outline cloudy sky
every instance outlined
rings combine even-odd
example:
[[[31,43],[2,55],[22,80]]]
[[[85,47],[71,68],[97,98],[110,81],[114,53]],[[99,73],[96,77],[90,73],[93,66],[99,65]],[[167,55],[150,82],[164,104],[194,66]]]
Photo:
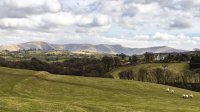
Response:
[[[200,0],[0,0],[0,44],[10,44],[31,41],[44,41],[52,43],[64,44],[71,43],[106,44],[120,44],[124,46],[141,48],[139,47],[160,46],[168,46],[176,48],[191,50],[194,48],[200,48]]]

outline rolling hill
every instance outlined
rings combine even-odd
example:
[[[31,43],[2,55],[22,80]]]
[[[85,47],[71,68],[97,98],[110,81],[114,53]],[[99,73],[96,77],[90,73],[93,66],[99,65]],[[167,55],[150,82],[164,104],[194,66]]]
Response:
[[[164,46],[155,47],[143,48],[132,48],[124,47],[120,45],[113,45],[101,44],[97,45],[85,44],[66,44],[60,45],[62,44],[50,44],[45,42],[39,41],[34,41],[30,42],[24,43],[12,45],[4,45],[0,46],[0,50],[8,50],[12,51],[23,50],[33,49],[50,50],[60,50],[77,51],[93,51],[101,53],[119,54],[122,53],[129,55],[136,54],[142,54],[146,52],[161,53],[179,52],[186,52],[185,50],[175,49],[170,47]]]
[[[143,82],[133,81],[129,81],[113,79],[91,78],[68,76],[53,75],[46,72],[39,72],[27,70],[13,69],[0,67],[0,111],[5,112],[34,112],[38,111],[43,112],[200,112],[199,102],[200,98],[200,94],[196,92],[170,87],[175,90],[175,94],[171,94],[164,91],[168,86],[161,85]],[[188,94],[192,93],[195,97],[192,99],[185,99],[181,98],[182,93]]]
[[[136,66],[122,67],[116,68],[109,72],[110,74],[114,76],[114,77],[118,79],[119,78],[118,75],[121,71],[127,70],[131,70],[135,73],[138,73],[139,69],[142,68],[152,69],[157,68],[162,68],[163,63],[150,63],[148,64],[141,64]],[[167,66],[168,64],[168,69],[174,72],[175,73],[179,73],[185,70],[188,70],[189,68],[189,64],[187,63],[168,63]]]

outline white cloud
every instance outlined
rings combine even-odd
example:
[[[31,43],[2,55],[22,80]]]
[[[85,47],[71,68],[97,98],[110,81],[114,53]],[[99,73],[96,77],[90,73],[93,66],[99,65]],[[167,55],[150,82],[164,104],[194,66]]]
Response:
[[[59,43],[65,43],[69,42],[74,43],[89,43],[96,44],[100,43],[117,44],[122,44],[129,47],[143,47],[163,45],[168,45],[173,47],[189,49],[199,46],[199,41],[200,35],[199,30],[200,22],[200,0],[169,0],[171,1],[163,0],[84,0],[86,1],[78,0],[4,0],[0,0],[0,37],[1,43],[12,43],[12,37],[14,42],[34,40],[40,40]],[[107,32],[115,35],[110,37],[103,35]],[[113,30],[109,32],[113,27],[111,26],[119,26],[118,30]]]
[[[148,13],[153,14],[159,14],[161,9],[158,3],[152,3],[150,4],[134,4],[134,5],[139,11],[141,13],[150,14]]]
[[[101,14],[90,14],[88,15],[79,15],[76,17],[78,25],[81,27],[88,27],[93,26],[91,27],[102,26],[106,26],[110,24],[111,22],[111,20],[109,16]]]
[[[56,26],[57,25],[64,25],[62,26],[72,25],[76,23],[76,19],[74,15],[70,13],[66,13],[62,12],[60,13],[52,13],[54,14],[50,13],[41,15],[38,16],[42,19],[41,20],[44,24]],[[32,18],[34,18],[33,16]]]
[[[94,29],[99,29],[101,32],[101,28],[105,28],[103,27],[105,26],[109,26],[112,20],[111,19],[109,16],[101,14],[97,14],[81,15],[75,15],[71,13],[65,12],[60,12],[56,13],[48,13],[36,15],[31,15],[25,18],[0,18],[0,28],[13,29],[34,30],[33,31],[37,30],[40,31],[47,31],[51,29],[58,29],[62,30],[69,26],[85,27],[90,28],[91,26],[91,30]],[[100,28],[96,28],[96,27],[100,27]]]
[[[20,18],[2,18],[4,19],[0,19],[0,27],[2,28],[11,29],[9,28],[16,29],[22,29],[23,27],[23,29],[27,28],[27,29],[31,28],[35,28],[39,25],[38,24],[32,21],[30,20],[32,19]]]

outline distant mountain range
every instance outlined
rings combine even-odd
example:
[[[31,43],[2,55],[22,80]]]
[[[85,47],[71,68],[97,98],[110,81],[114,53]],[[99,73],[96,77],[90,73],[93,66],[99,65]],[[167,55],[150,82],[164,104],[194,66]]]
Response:
[[[97,45],[85,44],[50,44],[45,42],[39,41],[34,41],[25,43],[18,44],[6,45],[2,45],[0,46],[0,50],[7,50],[11,51],[26,50],[33,49],[50,50],[60,50],[77,51],[93,51],[101,53],[105,53],[116,54],[123,53],[128,55],[137,54],[142,54],[146,52],[159,53],[163,53],[180,52],[186,52],[186,50],[176,49],[166,46],[151,47],[145,48],[132,48],[124,47],[120,45],[113,45],[101,44]]]

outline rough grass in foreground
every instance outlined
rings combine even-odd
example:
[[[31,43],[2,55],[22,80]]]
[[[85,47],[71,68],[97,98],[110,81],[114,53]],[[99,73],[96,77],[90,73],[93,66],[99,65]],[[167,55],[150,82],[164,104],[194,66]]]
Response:
[[[43,112],[199,112],[200,110],[200,95],[199,93],[172,87],[175,91],[175,94],[173,95],[164,91],[167,87],[167,86],[143,82],[133,81],[117,80],[113,79],[91,78],[79,77],[67,76],[53,75],[46,72],[38,72],[27,70],[22,70],[6,68],[0,68],[0,111],[5,112],[34,112],[38,111]],[[188,94],[192,93],[195,97],[192,99],[182,99],[181,96],[183,93]]]

